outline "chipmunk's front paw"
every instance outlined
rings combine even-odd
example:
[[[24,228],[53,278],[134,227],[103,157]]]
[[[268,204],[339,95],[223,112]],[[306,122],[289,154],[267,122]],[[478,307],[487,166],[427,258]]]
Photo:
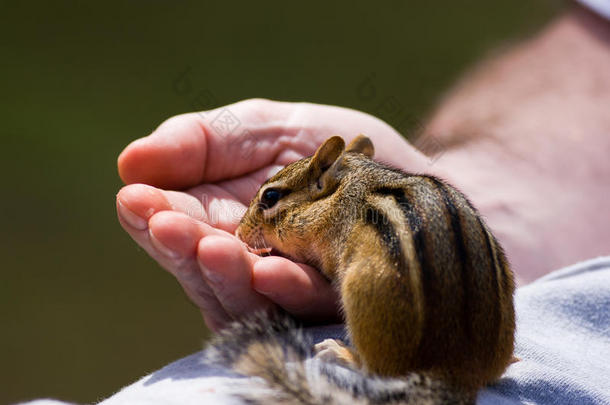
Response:
[[[356,369],[360,367],[360,363],[358,355],[353,349],[348,347],[345,343],[340,340],[330,339],[325,339],[325,340],[315,345],[314,350],[316,353],[315,358],[324,361],[337,363],[343,366]]]

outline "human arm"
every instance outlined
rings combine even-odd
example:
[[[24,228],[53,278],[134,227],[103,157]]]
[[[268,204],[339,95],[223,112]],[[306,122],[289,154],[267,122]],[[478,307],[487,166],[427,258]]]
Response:
[[[525,41],[499,56],[491,58],[481,63],[461,80],[437,107],[426,127],[425,133],[434,136],[446,146],[446,152],[439,161],[443,171],[452,172],[457,179],[457,185],[475,202],[502,243],[521,283],[527,283],[555,269],[588,258],[609,253],[610,229],[610,212],[607,208],[610,193],[610,22],[577,5],[553,21],[532,39]]]

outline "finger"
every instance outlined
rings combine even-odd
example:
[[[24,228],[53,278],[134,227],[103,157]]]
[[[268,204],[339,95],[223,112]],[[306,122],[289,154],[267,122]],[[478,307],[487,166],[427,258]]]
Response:
[[[149,136],[135,140],[127,146],[117,159],[119,174],[124,183],[128,184],[137,183],[145,183],[164,188],[181,188],[200,183],[203,179],[206,151],[206,135],[197,114],[186,114],[171,118],[163,123]]]
[[[117,210],[119,214],[119,220],[124,228],[141,247],[166,270],[175,277],[193,303],[200,308],[206,323],[213,331],[231,320],[201,276],[194,252],[198,241],[206,234],[220,233],[221,231],[197,222],[192,218],[184,214],[163,210],[171,207],[166,196],[162,191],[149,186],[139,185],[125,187],[117,198]]]
[[[117,195],[117,209],[120,222],[133,239],[149,253],[162,267],[175,276],[189,298],[200,308],[205,321],[210,329],[218,330],[233,318],[224,309],[213,291],[201,275],[194,253],[197,244],[201,238],[207,235],[221,235],[232,238],[233,236],[194,220],[198,218],[206,220],[230,210],[223,209],[222,193],[215,193],[215,189],[206,189],[211,201],[207,208],[211,208],[212,214],[209,218],[200,200],[188,194],[161,190],[151,186],[137,184],[124,187]],[[235,223],[230,225],[234,229],[245,207],[241,211],[235,215]],[[172,208],[183,212],[171,212]]]
[[[169,192],[150,186],[142,184],[134,184],[123,187],[119,192],[116,199],[117,215],[122,226],[139,245],[143,248],[156,260],[160,259],[155,248],[151,245],[148,231],[149,221],[152,216],[159,212],[173,210],[181,211],[196,219],[206,220],[205,213],[200,204],[194,197],[184,193]]]
[[[198,245],[197,255],[202,273],[222,306],[233,318],[238,318],[255,311],[265,310],[273,306],[272,302],[252,288],[252,266],[253,262],[243,243],[234,238],[230,238],[215,236],[209,236],[202,239]]]
[[[117,195],[116,199],[117,209],[117,213],[122,223],[127,224],[132,230],[146,230],[148,226],[148,219],[155,213],[160,211],[172,209],[172,206],[169,201],[166,194],[161,190],[144,184],[133,184],[122,188]]]
[[[117,211],[122,223],[136,230],[144,230],[147,226],[148,219],[156,213],[161,211],[172,210],[184,213],[191,217],[231,233],[233,232],[245,210],[245,205],[238,203],[233,195],[218,186],[210,184],[200,186],[188,193],[162,190],[154,187],[142,184],[134,184],[123,187],[117,195]],[[135,239],[140,244],[146,240]]]
[[[151,241],[149,229],[149,220],[156,212],[163,211],[169,208],[169,204],[167,200],[161,192],[153,187],[140,185],[133,185],[126,187],[118,193],[116,201],[117,216],[121,225],[130,236],[155,260],[164,268],[173,274],[172,264],[165,255],[158,251]],[[133,198],[142,196],[143,194],[145,203],[138,198]],[[132,191],[139,191],[143,193],[132,193]]]
[[[175,276],[187,295],[196,306],[200,308],[208,326],[214,330],[232,320],[218,300],[213,290],[202,276],[196,257],[197,245],[200,239],[210,235],[217,235],[221,232],[182,213],[167,211],[162,211],[152,216],[149,221],[149,245],[154,250],[151,256],[155,257],[160,264]]]
[[[283,103],[266,100],[248,100],[206,112],[185,114],[170,118],[159,126],[151,135],[137,140],[128,145],[118,158],[119,175],[126,184],[137,183],[145,183],[164,188],[175,188],[180,189],[204,182],[212,182],[240,176],[271,164],[281,149],[285,147],[285,142],[277,142],[278,137],[285,133],[281,123],[285,122],[292,109],[292,103]]]
[[[294,315],[300,318],[315,321],[335,321],[339,319],[339,307],[338,294],[332,286],[315,268],[302,264],[297,264],[285,258],[275,256],[271,256],[255,261],[253,271],[253,286],[255,290],[264,295]]]

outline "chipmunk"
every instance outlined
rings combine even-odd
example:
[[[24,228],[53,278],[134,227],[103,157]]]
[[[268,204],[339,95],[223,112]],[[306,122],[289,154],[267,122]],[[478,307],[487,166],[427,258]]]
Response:
[[[237,323],[221,333],[211,350],[212,356],[242,373],[262,377],[271,391],[263,398],[246,397],[252,403],[313,404],[403,403],[407,404],[474,403],[478,389],[499,378],[511,361],[514,345],[515,317],[513,303],[514,282],[513,275],[502,249],[477,211],[462,193],[434,176],[408,173],[372,160],[375,148],[369,139],[361,134],[346,147],[342,138],[335,136],[325,141],[312,156],[288,165],[263,184],[241,220],[236,235],[254,249],[271,248],[288,258],[316,267],[338,290],[351,348],[340,342],[326,341],[316,346],[318,361],[308,368],[303,361],[314,353],[309,340],[288,321],[258,317]],[[328,364],[329,359],[349,367],[350,371]]]

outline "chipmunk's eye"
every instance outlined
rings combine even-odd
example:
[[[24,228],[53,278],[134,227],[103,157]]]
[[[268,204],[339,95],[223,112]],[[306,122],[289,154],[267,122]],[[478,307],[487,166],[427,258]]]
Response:
[[[287,193],[279,189],[269,188],[262,193],[260,204],[263,209],[268,209],[273,207],[273,206]]]

